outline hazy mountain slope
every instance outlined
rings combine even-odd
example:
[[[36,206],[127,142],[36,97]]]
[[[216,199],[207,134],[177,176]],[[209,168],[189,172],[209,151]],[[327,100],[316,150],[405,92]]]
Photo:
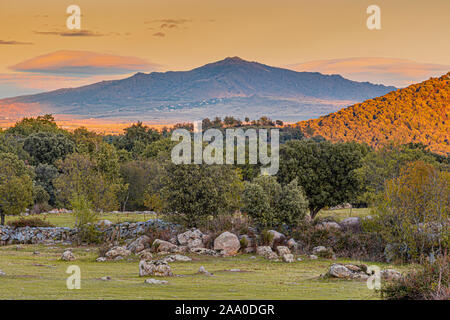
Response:
[[[432,78],[426,81],[387,94],[381,97],[368,100],[362,103],[356,104],[332,114],[315,119],[301,122],[296,124],[310,134],[321,135],[334,141],[350,141],[354,140],[367,143],[373,146],[379,146],[388,141],[397,141],[401,143],[414,142],[420,142],[429,146],[432,151],[450,154],[450,125],[449,121],[450,109],[450,72],[438,78]]]
[[[250,62],[234,57],[206,65],[189,71],[179,72],[149,73],[151,74],[138,73],[131,77],[121,80],[105,81],[82,87],[70,89],[62,89],[50,92],[0,100],[0,104],[27,103],[39,103],[56,106],[110,106],[110,108],[136,106],[156,106],[168,103],[200,101],[215,98],[246,97],[256,96],[267,97],[277,97],[301,99],[305,97],[334,100],[344,100],[359,101],[384,94],[396,88],[347,80],[338,75],[329,76],[311,72],[297,72],[285,69],[272,67],[254,62]]]

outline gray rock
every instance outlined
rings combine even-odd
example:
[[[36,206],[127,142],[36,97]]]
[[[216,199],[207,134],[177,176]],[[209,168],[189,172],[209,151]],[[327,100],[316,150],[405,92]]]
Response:
[[[1,270],[0,271],[0,276],[6,276],[6,273]]]
[[[193,240],[199,239],[202,240],[204,235],[203,234],[200,230],[194,228],[192,229],[187,231],[183,233],[177,235],[177,239],[179,244],[184,246],[188,246],[189,242]]]
[[[273,260],[274,260],[278,259],[278,255],[274,252],[272,251],[271,247],[267,246],[258,246],[257,249],[257,254],[266,258],[266,259]]]
[[[358,217],[350,217],[345,219],[340,222],[341,226],[345,228],[349,228],[353,229],[355,228],[359,228],[361,224],[361,219]]]
[[[289,263],[290,263],[294,262],[294,258],[293,254],[285,254],[281,255],[283,261]]]
[[[292,238],[288,240],[287,243],[288,248],[291,249],[295,250],[296,249],[298,245],[296,241]]]
[[[139,264],[139,275],[142,276],[157,276],[166,277],[173,276],[173,274],[170,267],[167,262],[159,260],[150,261],[142,260],[141,260]]]
[[[201,274],[203,274],[207,276],[212,276],[213,274],[209,272],[208,272],[202,265],[199,269],[198,273]]]
[[[150,247],[151,243],[151,239],[148,236],[144,235],[142,236],[141,236],[134,241],[129,244],[127,248],[129,250],[133,253],[138,253]]]
[[[227,231],[218,236],[214,241],[214,250],[222,250],[223,254],[228,256],[237,254],[240,248],[240,242],[237,236],[234,234]]]
[[[215,250],[204,248],[193,248],[189,251],[192,253],[198,254],[201,255],[218,256],[222,255],[221,254],[221,253]]]
[[[316,255],[309,255],[309,259],[314,260],[318,259],[318,256]]]
[[[154,257],[153,256],[149,249],[144,249],[146,250],[141,251],[139,254],[140,259],[143,260],[150,260]]]
[[[76,259],[74,255],[70,250],[66,250],[66,252],[65,250],[61,256],[61,260],[66,261],[74,261]]]
[[[402,278],[402,274],[398,271],[393,269],[385,269],[385,270],[380,271],[382,279],[386,280],[387,281],[398,280]]]
[[[105,276],[101,278],[101,280],[106,281],[110,281],[111,279],[111,277],[109,276]]]
[[[323,229],[329,230],[332,229],[340,230],[341,228],[341,227],[338,223],[334,222],[322,222],[315,227],[320,230]]]
[[[156,252],[172,252],[177,249],[177,246],[167,241],[157,239],[153,242],[152,247]]]
[[[277,246],[277,248],[276,249],[279,256],[282,256],[286,254],[291,254],[291,252],[288,247],[284,246]]]
[[[312,251],[313,255],[318,255],[320,252],[327,251],[327,248],[323,246],[317,246],[315,247],[314,247]]]
[[[174,262],[187,262],[192,261],[192,259],[188,257],[183,255],[175,254],[176,255],[171,255],[167,256],[160,260],[167,262],[167,263]]]
[[[334,264],[330,266],[328,274],[332,277],[339,278],[351,278],[352,273],[353,272],[343,265],[339,264]]]
[[[120,256],[121,257],[126,257],[130,255],[131,255],[131,251],[126,249],[126,247],[117,246],[112,248],[106,252],[105,257],[108,259],[115,259]]]
[[[96,260],[96,262],[104,262],[108,260],[104,257],[98,257]]]
[[[274,230],[269,230],[268,233],[273,235],[273,238],[270,245],[272,247],[275,242],[279,243],[283,242],[286,238],[287,237],[283,234]]]
[[[158,280],[152,278],[148,279],[147,279],[143,282],[147,284],[158,285],[164,285],[168,284],[168,281],[164,280]]]

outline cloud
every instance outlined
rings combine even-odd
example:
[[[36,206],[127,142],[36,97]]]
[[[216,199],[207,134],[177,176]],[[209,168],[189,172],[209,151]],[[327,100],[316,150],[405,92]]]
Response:
[[[35,57],[17,64],[9,67],[13,71],[28,72],[48,74],[79,75],[87,75],[125,74],[138,71],[152,71],[156,70],[160,67],[158,64],[150,63],[143,59],[135,57],[128,57],[110,54],[106,54],[86,51],[66,50],[62,50]]]
[[[154,33],[153,36],[160,37],[164,37],[165,35],[165,33],[161,32],[156,32],[158,33]]]
[[[448,72],[450,69],[449,65],[416,62],[411,60],[391,58],[379,58],[358,57],[354,58],[325,60],[320,60],[286,66],[290,69],[297,71],[303,71],[318,72],[326,74],[339,74],[351,80],[360,81],[366,81],[388,85],[393,85],[399,87],[405,87],[411,84],[423,81],[431,77],[436,77]]]
[[[35,34],[42,35],[51,35],[67,37],[95,37],[106,36],[106,34],[104,34],[97,32],[86,30],[82,30],[78,31],[34,31]]]
[[[14,40],[8,41],[4,40],[0,40],[0,45],[33,45],[33,43],[29,42],[13,41]]]

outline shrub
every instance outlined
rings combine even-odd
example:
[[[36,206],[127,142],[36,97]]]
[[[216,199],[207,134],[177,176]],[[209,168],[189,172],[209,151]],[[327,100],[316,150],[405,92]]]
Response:
[[[323,246],[331,248],[337,257],[348,257],[353,259],[357,259],[369,261],[384,261],[384,255],[385,243],[380,235],[376,233],[367,232],[363,231],[358,233],[351,230],[321,229],[314,228],[313,225],[305,222],[293,229],[292,236],[300,244],[299,248],[305,253],[310,253],[315,246]]]
[[[78,244],[87,243],[91,243],[98,244],[103,242],[103,236],[102,232],[98,230],[95,226],[95,225],[88,223],[89,224],[80,225],[77,229],[77,240]]]
[[[387,282],[380,291],[381,297],[387,300],[450,300],[450,271],[449,264],[450,260],[447,254],[442,255],[444,256],[439,256],[433,263],[425,262],[421,269],[410,273],[398,280]]]
[[[55,226],[47,221],[44,220],[36,217],[37,218],[21,218],[17,220],[7,222],[8,225],[16,228],[21,227],[55,227]]]
[[[247,213],[259,224],[265,227],[279,226],[285,224],[289,226],[295,225],[299,221],[303,219],[308,212],[308,202],[301,187],[299,187],[296,180],[291,181],[290,183],[282,187],[273,176],[261,176],[254,179],[252,183],[246,182],[243,197],[244,204],[243,211]]]
[[[400,177],[388,181],[377,207],[374,211],[374,220],[370,223],[372,230],[379,233],[392,248],[392,254],[403,261],[417,261],[423,255],[428,255],[432,252],[441,254],[448,248],[450,236],[448,225],[450,202],[450,172],[440,172],[433,166],[422,161],[418,161],[409,165],[402,170]]]

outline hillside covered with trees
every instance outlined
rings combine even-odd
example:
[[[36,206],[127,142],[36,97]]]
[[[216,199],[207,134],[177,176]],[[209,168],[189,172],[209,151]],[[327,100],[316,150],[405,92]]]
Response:
[[[424,82],[412,85],[406,88],[391,92],[383,96],[368,100],[362,103],[356,104],[334,113],[316,119],[300,122],[296,124],[307,136],[320,135],[335,142],[342,141],[356,141],[366,143],[377,148],[393,141],[400,143],[421,143],[425,145],[432,151],[444,154],[450,154],[450,139],[449,135],[450,129],[449,119],[450,107],[450,72],[438,78],[432,78]]]

